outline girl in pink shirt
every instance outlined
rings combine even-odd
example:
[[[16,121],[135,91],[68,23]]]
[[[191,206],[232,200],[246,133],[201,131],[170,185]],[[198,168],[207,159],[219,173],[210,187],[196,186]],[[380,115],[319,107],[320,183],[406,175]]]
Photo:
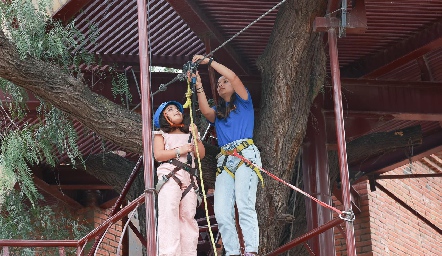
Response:
[[[158,232],[159,256],[196,256],[199,232],[198,225],[194,217],[196,212],[197,202],[197,193],[198,188],[194,174],[195,169],[184,170],[187,160],[188,153],[190,153],[192,160],[189,167],[194,167],[194,161],[195,151],[194,142],[189,143],[189,131],[195,130],[197,134],[196,125],[189,126],[183,123],[183,106],[179,103],[175,101],[169,101],[160,105],[154,115],[154,124],[156,128],[160,128],[160,131],[154,132],[153,149],[154,156],[156,161],[160,162],[157,172],[158,179],[157,190],[159,189],[158,200]],[[205,154],[205,149],[198,137],[197,142],[199,155],[202,159]]]

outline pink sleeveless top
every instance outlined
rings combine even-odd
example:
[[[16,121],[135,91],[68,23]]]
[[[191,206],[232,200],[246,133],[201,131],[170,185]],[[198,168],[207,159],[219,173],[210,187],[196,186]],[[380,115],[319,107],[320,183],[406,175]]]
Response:
[[[161,131],[154,131],[153,133],[155,137],[158,134],[162,135],[164,139],[165,149],[166,150],[174,149],[184,145],[188,143],[189,134],[173,134],[165,133]],[[162,163],[157,169],[157,175],[159,179],[164,175],[169,174],[175,167],[175,165],[168,163]],[[187,187],[191,182],[190,178],[191,178],[190,174],[186,171],[182,169],[175,173],[176,177],[182,181],[183,187]],[[178,160],[184,163],[187,163],[187,154],[182,154]],[[194,167],[194,156],[192,152],[191,154],[192,158],[192,162],[191,166]]]

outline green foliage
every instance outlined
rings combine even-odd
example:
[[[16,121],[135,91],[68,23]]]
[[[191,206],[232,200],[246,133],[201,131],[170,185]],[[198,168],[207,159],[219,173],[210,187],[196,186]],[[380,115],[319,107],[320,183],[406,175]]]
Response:
[[[43,117],[38,125],[32,125],[26,124],[20,129],[10,129],[1,134],[0,161],[0,165],[2,169],[2,175],[0,178],[0,193],[4,193],[7,189],[6,185],[12,180],[19,182],[22,190],[30,199],[34,203],[38,193],[32,180],[31,170],[29,169],[29,165],[36,165],[44,161],[54,167],[57,163],[57,159],[53,152],[55,148],[59,154],[66,153],[69,157],[74,165],[78,160],[82,158],[76,143],[77,135],[73,125],[60,110],[53,108],[42,107],[38,109],[42,114]]]
[[[112,91],[114,98],[117,98],[117,96],[120,96],[120,99],[123,105],[128,105],[132,100],[132,96],[130,92],[129,87],[128,81],[126,75],[122,73],[115,72],[114,76],[112,80]]]
[[[30,206],[25,197],[22,193],[13,190],[6,195],[0,205],[0,239],[58,240],[69,240],[73,239],[78,240],[86,234],[89,229],[84,225],[82,221],[73,217],[68,210],[64,209],[58,205],[52,208],[48,206],[42,206],[36,203],[35,207]],[[10,248],[12,255],[34,255],[38,249],[39,255],[58,255],[58,248]],[[69,255],[75,255],[76,248],[71,249],[65,248]]]
[[[77,70],[69,68],[78,63],[90,63],[93,59],[91,55],[81,50],[81,43],[90,40],[95,40],[98,35],[98,29],[93,26],[90,30],[88,37],[81,34],[75,27],[73,21],[65,26],[58,21],[53,20],[48,12],[52,5],[52,1],[48,0],[37,0],[35,4],[30,0],[13,0],[9,1],[0,1],[0,22],[5,33],[8,37],[15,45],[22,59],[24,59],[29,56],[46,61],[48,61],[65,68],[66,71],[73,72]],[[70,49],[75,49],[73,55]]]
[[[33,139],[32,132],[27,128],[20,130],[14,130],[8,134],[7,138],[3,141],[1,146],[0,165],[2,168],[2,174],[9,179],[13,179],[19,181],[22,185],[23,192],[34,202],[37,194],[37,191],[33,183],[31,172],[27,163],[34,164],[39,163],[39,159],[36,141]]]
[[[23,192],[34,203],[37,196],[37,191],[32,181],[32,177],[29,166],[44,162],[53,166],[57,165],[57,156],[66,153],[70,159],[73,165],[82,157],[76,145],[77,135],[72,124],[62,112],[43,102],[38,110],[39,120],[29,125],[26,116],[28,95],[25,90],[4,79],[0,78],[0,90],[8,96],[7,100],[0,101],[0,163],[0,194],[4,193],[9,190],[11,182],[19,182]],[[94,40],[98,35],[98,28],[92,24],[87,37],[76,31],[73,21],[65,26],[58,22],[53,20],[47,11],[52,7],[52,0],[12,0],[10,1],[0,1],[0,25],[5,34],[16,47],[22,59],[33,57],[59,66],[68,73],[75,74],[78,70],[74,68],[83,63],[90,64],[93,60],[93,56],[82,50],[82,44],[88,40]]]
[[[0,90],[8,95],[8,100],[0,100],[0,195],[5,193],[11,189],[11,184],[18,182],[24,194],[35,204],[38,194],[32,179],[31,166],[43,163],[53,166],[57,165],[58,156],[66,154],[74,167],[78,161],[83,161],[77,146],[77,134],[72,123],[63,112],[43,102],[38,109],[38,118],[26,118],[28,94],[25,90],[4,79],[0,78]],[[86,36],[75,28],[74,21],[64,25],[57,21],[53,20],[47,10],[52,7],[52,0],[12,0],[10,1],[0,1],[0,27],[8,38],[15,45],[21,59],[25,59],[30,57],[44,61],[60,67],[62,71],[74,75],[79,74],[78,65],[83,64],[90,65],[94,60],[93,56],[82,49],[86,42],[94,42],[99,34],[99,28],[94,24],[90,25]],[[129,104],[132,100],[127,79],[124,73],[116,72],[114,68],[110,70],[113,79],[112,84],[114,97],[121,97],[122,104]]]
[[[11,118],[21,118],[25,116],[26,105],[25,104],[28,98],[28,96],[24,89],[16,86],[10,82],[4,79],[0,78],[0,91],[7,93],[9,96],[10,101],[6,102],[3,102],[0,97],[0,106],[5,107],[10,110]]]

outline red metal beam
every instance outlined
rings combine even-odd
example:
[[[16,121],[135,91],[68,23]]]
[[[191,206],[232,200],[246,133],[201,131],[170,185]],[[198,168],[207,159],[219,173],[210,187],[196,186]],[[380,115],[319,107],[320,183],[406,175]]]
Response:
[[[265,255],[268,256],[275,256],[280,255],[284,252],[285,252],[298,245],[319,234],[344,222],[345,221],[339,218],[336,218],[319,227],[314,229],[300,237],[297,238],[286,244],[267,254]]]
[[[422,56],[416,59],[418,65],[421,71],[421,80],[424,81],[434,81],[434,78],[428,61],[425,55]]]
[[[360,196],[356,190],[351,186],[350,189],[351,194],[351,198],[352,208],[353,208],[355,213],[359,213],[361,212],[360,207]],[[332,193],[336,198],[336,199],[342,203],[343,202],[342,195],[342,190],[338,188],[336,182],[334,183],[332,187]]]
[[[129,227],[131,228],[134,233],[138,238],[141,243],[144,247],[147,247],[147,243],[146,240],[134,224],[130,221],[129,223]]]
[[[346,34],[357,34],[364,33],[367,29],[367,20],[365,8],[365,4],[364,0],[357,0],[351,12],[346,13],[347,17],[346,18],[346,24],[345,28]],[[313,23],[313,30],[316,32],[327,32],[329,28],[339,28],[341,25],[341,21],[335,17],[338,12],[331,14],[324,17],[316,17]],[[332,1],[328,3],[335,5],[338,3],[330,3],[337,1]]]
[[[442,173],[437,173],[435,174],[419,174],[401,175],[376,175],[374,179],[376,180],[385,179],[404,179],[415,178],[419,178],[438,177],[442,177]]]
[[[166,0],[186,23],[194,33],[201,38],[210,34],[211,40],[210,44],[213,50],[226,41],[221,32],[213,24],[200,8],[194,1],[184,0]],[[227,45],[217,51],[216,56],[219,61],[235,71],[239,75],[246,75],[251,73],[248,66],[235,51],[232,47],[227,44]]]
[[[68,247],[77,247],[79,242],[80,241],[74,240],[0,240],[0,246],[21,247],[57,247],[61,246]]]
[[[139,60],[139,56],[135,55],[113,54],[95,54],[95,59],[100,61],[101,65],[118,65],[118,67],[122,67],[133,66],[135,71],[139,73],[139,68],[140,64]],[[164,66],[181,69],[185,63],[191,59],[191,56],[157,56],[153,55],[151,61],[151,66]]]
[[[80,10],[92,1],[93,0],[69,0],[64,4],[62,8],[57,11],[53,16],[54,19],[57,19],[61,21],[65,24],[69,22]]]
[[[384,116],[391,115],[395,118],[401,120],[439,121],[442,121],[442,108],[439,106],[442,101],[442,82],[420,82],[398,81],[390,81],[359,79],[342,79],[342,87],[346,89],[343,92],[345,98],[345,102],[344,106],[346,115],[355,114],[374,114],[378,116]],[[327,98],[323,108],[330,111],[334,108],[332,100]],[[331,91],[332,87],[327,87],[326,90]]]
[[[397,197],[395,195],[380,184],[377,182],[375,182],[375,186],[385,193],[402,206],[406,209],[411,213],[417,217],[422,221],[432,228],[441,235],[442,235],[442,230],[418,212],[414,209],[408,205],[403,201]]]
[[[315,100],[310,110],[310,115],[308,119],[307,129],[302,148],[302,165],[304,190],[309,194],[313,195],[319,200],[329,205],[332,204],[329,174],[329,170],[327,156],[326,139],[326,128],[325,119],[322,110],[323,96],[321,93]],[[333,219],[331,210],[319,205],[311,200],[305,198],[307,225],[307,229],[310,230],[322,225]],[[309,248],[313,251],[315,255],[327,255],[334,247],[334,238],[333,231],[329,230],[308,241]]]
[[[331,73],[332,74],[333,90],[334,108],[336,119],[336,135],[338,143],[338,155],[342,192],[344,211],[352,211],[352,208],[350,192],[349,173],[348,169],[347,156],[344,125],[341,88],[340,70],[338,58],[337,37],[336,29],[333,28],[328,31],[329,50]],[[356,254],[354,231],[354,227],[352,222],[346,221],[346,233],[347,255],[350,256],[355,256]]]
[[[39,178],[34,175],[33,178],[34,183],[38,188],[42,190],[64,203],[70,207],[77,208],[75,209],[83,208],[83,205],[82,205],[78,202],[65,194],[61,193],[58,187],[54,187],[46,183],[46,182]]]
[[[63,190],[110,190],[114,189],[112,186],[103,184],[87,184],[83,185],[50,185],[50,187],[57,189],[57,188]]]
[[[394,45],[387,49],[383,49],[379,53],[365,57],[356,62],[351,63],[341,69],[342,77],[355,78],[363,77],[364,78],[376,78],[393,70],[432,51],[442,47],[442,22],[436,22],[434,24],[409,38]]]
[[[152,141],[152,108],[151,95],[150,72],[149,73],[150,62],[148,48],[149,39],[148,41],[147,13],[146,2],[145,0],[137,0],[138,20],[138,25],[140,69],[140,81],[141,93],[142,125],[143,153],[144,168],[145,194],[146,229],[147,255],[156,255],[157,251],[156,235],[155,206],[155,196],[152,190],[154,187],[154,179]]]

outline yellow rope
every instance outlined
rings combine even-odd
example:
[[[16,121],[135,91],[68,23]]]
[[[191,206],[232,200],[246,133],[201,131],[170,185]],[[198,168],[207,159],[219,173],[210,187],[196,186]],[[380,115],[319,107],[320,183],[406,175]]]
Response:
[[[208,225],[210,237],[214,253],[215,256],[217,256],[217,253],[213,235],[211,227],[209,215],[207,206],[207,202],[205,190],[204,186],[203,175],[201,165],[201,161],[198,148],[198,142],[197,137],[196,130],[192,130],[192,136],[194,139],[194,143],[196,152],[196,156],[198,160],[198,165],[200,177],[201,185],[205,207],[206,218]],[[189,108],[190,112],[191,125],[194,124],[193,116],[193,112],[191,102],[191,96],[193,92],[192,91],[190,86],[190,82],[188,80],[188,86],[186,94],[185,94],[187,99],[185,104],[182,106],[185,108]]]

